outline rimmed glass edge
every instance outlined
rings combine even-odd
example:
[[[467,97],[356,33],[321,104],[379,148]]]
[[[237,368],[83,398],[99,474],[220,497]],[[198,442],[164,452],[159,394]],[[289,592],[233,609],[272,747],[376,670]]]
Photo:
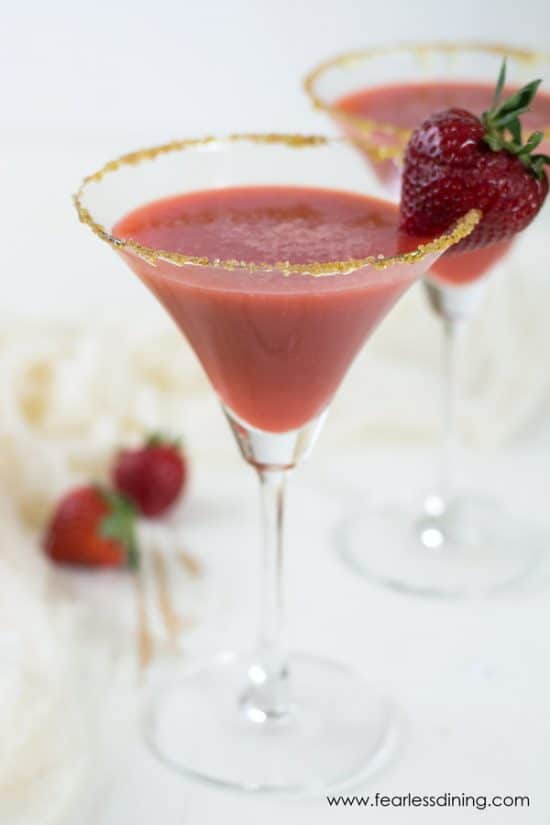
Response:
[[[120,252],[131,252],[155,267],[160,260],[182,267],[186,266],[255,272],[277,271],[286,275],[297,274],[313,276],[322,276],[351,273],[368,266],[375,269],[382,270],[399,263],[408,264],[420,263],[427,256],[443,252],[469,235],[481,219],[481,211],[470,210],[443,234],[411,251],[387,257],[383,255],[372,255],[365,258],[326,262],[313,261],[299,264],[288,261],[268,262],[255,262],[193,256],[145,246],[131,240],[118,238],[110,233],[91,213],[83,204],[83,196],[89,186],[102,181],[105,176],[116,172],[123,167],[134,166],[166,154],[212,145],[227,145],[238,142],[282,145],[295,149],[311,148],[345,142],[340,139],[315,135],[267,134],[238,134],[220,138],[210,136],[197,139],[186,139],[132,152],[110,161],[98,170],[86,177],[73,197],[73,201],[81,222],[86,225],[101,239]]]
[[[390,145],[378,145],[374,142],[365,147],[373,159],[379,161],[401,159],[411,133],[409,129],[347,112],[321,98],[316,89],[317,82],[324,73],[332,69],[392,54],[412,53],[421,61],[426,59],[430,53],[441,52],[447,54],[456,54],[462,52],[473,52],[506,56],[525,64],[541,62],[550,63],[550,54],[496,43],[475,43],[471,42],[459,43],[434,42],[401,44],[345,52],[324,61],[310,71],[304,80],[304,88],[314,107],[325,112],[360,131],[362,137],[367,141],[373,134],[382,132],[393,137],[395,141]],[[545,138],[550,139],[550,124],[542,129]]]

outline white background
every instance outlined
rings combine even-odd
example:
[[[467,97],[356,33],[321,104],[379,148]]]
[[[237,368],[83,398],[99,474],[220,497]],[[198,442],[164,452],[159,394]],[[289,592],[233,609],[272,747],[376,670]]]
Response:
[[[120,152],[177,137],[251,130],[325,131],[330,125],[311,110],[300,86],[301,77],[318,61],[342,50],[398,40],[469,39],[509,42],[550,51],[550,4],[545,0],[486,0],[377,0],[278,0],[274,2],[191,0],[143,2],[2,2],[0,18],[0,236],[3,312],[49,317],[92,306],[98,314],[109,303],[128,307],[154,306],[138,282],[127,275],[113,255],[76,223],[69,197],[83,175]],[[549,771],[548,739],[547,596],[540,593],[491,606],[459,607],[410,602],[372,590],[324,557],[317,574],[320,589],[311,613],[321,618],[318,624],[304,624],[298,632],[299,641],[320,651],[364,662],[362,623],[387,634],[373,641],[370,663],[409,713],[412,732],[403,761],[373,789],[390,792],[531,792],[540,801],[534,812],[470,813],[426,818],[329,811],[315,806],[248,803],[190,792],[180,804],[180,787],[151,764],[138,768],[141,787],[125,790],[100,825],[135,825],[155,820],[167,825],[242,821],[335,822],[476,822],[544,825],[550,821],[550,803],[544,791]],[[355,627],[343,643],[325,613],[327,592],[340,592],[345,607],[338,623]],[[303,557],[296,581],[316,564],[311,553]],[[294,612],[300,620],[300,592],[295,585]],[[522,653],[520,667],[514,668],[514,655]]]

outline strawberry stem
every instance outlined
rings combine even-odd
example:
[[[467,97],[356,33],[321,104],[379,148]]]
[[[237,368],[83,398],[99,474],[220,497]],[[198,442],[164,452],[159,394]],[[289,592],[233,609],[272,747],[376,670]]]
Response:
[[[496,109],[503,91],[505,83],[507,67],[507,59],[508,58],[504,57],[501,65],[493,98],[492,110]]]
[[[532,153],[544,138],[544,133],[539,131],[532,133],[523,145],[522,138],[522,132],[520,116],[528,111],[541,83],[540,78],[530,82],[502,102],[500,100],[505,86],[507,65],[505,57],[501,65],[496,85],[491,109],[482,114],[481,120],[486,130],[484,139],[491,149],[496,152],[503,150],[517,156],[526,167],[540,180],[544,174],[544,167],[550,160],[548,155]]]

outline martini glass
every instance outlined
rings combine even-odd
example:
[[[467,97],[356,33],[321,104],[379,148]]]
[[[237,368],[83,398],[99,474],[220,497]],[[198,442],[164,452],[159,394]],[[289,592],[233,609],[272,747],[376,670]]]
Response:
[[[512,246],[506,241],[484,249],[441,257],[423,279],[425,294],[442,327],[442,361],[441,446],[435,483],[420,503],[390,502],[345,525],[339,534],[343,556],[358,571],[396,589],[428,595],[466,596],[490,592],[516,583],[533,568],[545,546],[540,531],[499,502],[463,487],[457,480],[455,467],[459,444],[456,423],[457,395],[456,377],[457,343],[465,323],[475,315],[485,294],[490,271]],[[495,83],[503,57],[508,57],[509,91],[534,78],[550,79],[550,57],[511,47],[491,44],[414,44],[346,53],[323,63],[306,76],[305,88],[314,106],[330,115],[363,155],[389,197],[399,198],[402,161],[411,130],[433,113],[456,105],[480,114],[491,106]],[[539,129],[546,135],[541,152],[550,152],[550,95],[541,93],[522,119],[526,133]]]
[[[145,738],[160,759],[182,774],[227,788],[281,794],[313,792],[355,776],[377,765],[391,730],[391,710],[385,698],[353,671],[339,664],[288,651],[283,631],[282,582],[284,493],[287,476],[309,453],[322,425],[331,398],[358,349],[396,300],[450,245],[470,233],[480,213],[469,213],[443,236],[421,245],[398,236],[396,206],[368,197],[368,173],[361,159],[346,141],[315,137],[255,135],[183,141],[124,156],[85,179],[74,200],[81,220],[114,249],[163,304],[194,348],[217,394],[243,458],[259,475],[263,521],[263,554],[262,611],[257,646],[252,652],[222,654],[212,661],[182,671],[176,662],[167,680],[155,690],[145,712]],[[367,203],[371,221],[359,226],[358,245],[347,244],[355,217],[343,232],[337,220],[342,208],[364,209]],[[194,214],[193,237],[182,235],[184,206]],[[316,218],[321,209],[335,221]],[[388,219],[390,228],[384,233],[379,226]]]

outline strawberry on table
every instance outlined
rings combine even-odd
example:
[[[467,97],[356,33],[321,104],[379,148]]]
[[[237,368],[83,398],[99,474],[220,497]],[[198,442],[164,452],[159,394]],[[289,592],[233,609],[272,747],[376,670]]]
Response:
[[[548,193],[548,180],[544,166],[550,163],[550,156],[534,152],[543,139],[543,132],[534,132],[523,144],[520,116],[528,110],[541,81],[535,79],[504,101],[500,102],[506,74],[506,64],[504,60],[498,79],[492,108],[479,118],[466,110],[455,108],[434,114],[413,132],[405,154],[401,201],[402,229],[411,234],[430,237],[444,230],[471,209],[481,209],[482,219],[471,234],[449,250],[449,255],[503,241],[527,227],[539,211]]]
[[[93,485],[87,485],[75,489],[63,497],[57,506],[47,529],[44,544],[47,555],[56,562],[79,565],[107,567],[125,566],[136,567],[138,562],[135,529],[136,512],[133,504],[121,494]]]
[[[113,471],[113,481],[116,488],[134,501],[142,515],[150,517],[160,516],[173,506],[185,488],[188,476],[187,462],[178,441],[171,440],[161,435],[154,435],[149,437],[144,445],[136,449],[124,449],[118,454]]]

